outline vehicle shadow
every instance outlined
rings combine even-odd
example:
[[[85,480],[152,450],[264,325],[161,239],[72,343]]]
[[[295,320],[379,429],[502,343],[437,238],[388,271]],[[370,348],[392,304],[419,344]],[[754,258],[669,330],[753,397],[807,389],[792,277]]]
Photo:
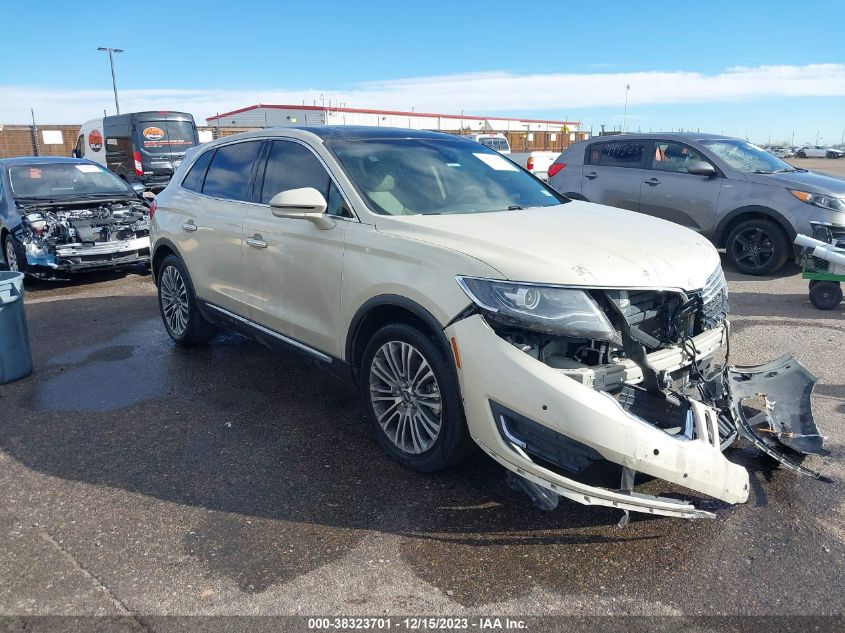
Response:
[[[748,275],[740,272],[735,269],[724,252],[720,251],[721,264],[727,281],[768,281],[793,276],[801,273],[801,267],[796,264],[791,260],[786,263],[782,268],[772,275]]]
[[[468,606],[518,596],[527,590],[526,580],[565,591],[580,586],[577,576],[561,573],[561,566],[579,565],[585,553],[604,561],[648,559],[638,582],[662,582],[665,567],[695,567],[695,558],[706,555],[713,535],[699,523],[637,515],[624,531],[616,527],[620,512],[562,501],[556,512],[535,511],[523,496],[506,488],[503,469],[480,452],[459,468],[432,475],[410,472],[388,459],[364,427],[357,391],[328,373],[235,335],[223,334],[206,348],[175,348],[160,325],[155,300],[140,295],[63,300],[60,312],[50,301],[27,306],[30,333],[55,331],[68,323],[96,323],[96,327],[63,327],[61,337],[33,336],[34,375],[1,388],[0,446],[5,453],[36,472],[208,510],[185,531],[182,545],[187,555],[200,561],[209,574],[230,576],[244,592],[257,592],[336,562],[364,544],[372,531],[397,537],[396,554],[421,578]],[[708,504],[691,492],[652,480],[640,488],[648,494],[668,493]],[[701,544],[687,555],[658,544],[670,535]],[[625,578],[611,574],[605,579],[609,590]],[[116,508],[101,520],[122,521]],[[614,567],[606,562],[601,574]],[[800,482],[793,494],[803,494]]]
[[[814,307],[810,302],[807,294],[793,294],[754,292],[734,292],[729,294],[730,312],[730,317],[753,317],[812,322],[814,326],[825,327],[818,321],[825,320],[831,320],[830,328],[842,332],[843,326],[836,324],[836,320],[845,314],[845,301],[836,308],[831,310],[820,310]],[[741,322],[733,324],[741,326]]]

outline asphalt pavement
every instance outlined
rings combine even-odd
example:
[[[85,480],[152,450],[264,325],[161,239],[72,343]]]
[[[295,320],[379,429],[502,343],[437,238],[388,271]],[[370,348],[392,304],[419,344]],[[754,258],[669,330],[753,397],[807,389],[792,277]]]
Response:
[[[819,428],[827,437],[831,456],[806,460],[831,480],[827,483],[788,472],[742,443],[728,454],[751,471],[750,502],[730,507],[656,480],[637,487],[643,492],[681,494],[717,511],[715,520],[690,521],[634,515],[628,528],[616,527],[620,512],[563,501],[551,514],[539,511],[505,485],[503,470],[482,454],[446,473],[423,475],[405,470],[385,457],[364,426],[357,392],[327,373],[232,334],[219,336],[208,348],[185,350],[172,345],[161,325],[151,279],[143,270],[90,276],[76,283],[31,283],[27,287],[26,304],[35,368],[32,376],[0,388],[0,614],[15,615],[362,614],[842,614],[845,603],[845,333],[843,309],[822,313],[808,304],[807,285],[793,267],[778,277],[759,279],[728,272],[732,310],[732,361],[754,365],[792,351],[820,379],[812,399]]]

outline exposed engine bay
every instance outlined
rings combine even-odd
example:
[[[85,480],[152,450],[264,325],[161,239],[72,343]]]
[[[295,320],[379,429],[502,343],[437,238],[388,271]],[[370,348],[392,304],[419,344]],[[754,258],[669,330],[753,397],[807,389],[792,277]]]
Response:
[[[484,319],[501,338],[528,355],[585,386],[611,397],[631,416],[682,441],[702,439],[723,451],[740,436],[787,468],[819,479],[820,475],[800,464],[804,454],[827,455],[812,415],[810,396],[817,379],[790,355],[756,367],[730,366],[728,295],[722,270],[718,268],[701,291],[689,293],[665,290],[591,289],[587,291],[616,331],[604,341],[569,337],[527,330],[496,313],[484,312]],[[501,436],[523,457],[568,478],[583,472],[603,458],[596,449],[492,404]],[[557,495],[526,477],[510,472],[508,484],[529,494],[536,506],[549,510],[557,506]],[[632,492],[635,471],[623,465],[618,493],[644,498]],[[716,352],[725,347],[724,364],[715,365]],[[708,512],[696,511],[683,516],[713,516]],[[628,509],[621,505],[625,513],[620,525],[628,522]],[[678,501],[661,497],[648,498],[659,502]]]
[[[19,204],[22,221],[16,235],[24,250],[29,273],[37,276],[54,271],[73,271],[149,261],[149,209],[143,201],[126,199],[115,201],[83,201],[71,203]]]

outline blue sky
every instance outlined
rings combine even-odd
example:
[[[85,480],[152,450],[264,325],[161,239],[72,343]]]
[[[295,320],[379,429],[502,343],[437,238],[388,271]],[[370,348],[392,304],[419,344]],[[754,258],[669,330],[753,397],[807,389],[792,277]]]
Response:
[[[113,108],[107,58],[96,46],[122,47],[126,52],[117,57],[117,76],[123,111],[156,106],[188,110],[200,118],[260,101],[268,103],[329,98],[360,107],[426,110],[580,120],[589,128],[621,126],[626,83],[630,83],[628,129],[703,129],[765,140],[815,141],[817,131],[826,143],[839,143],[845,128],[845,50],[840,29],[845,22],[845,1],[803,2],[758,1],[554,3],[442,2],[248,2],[213,1],[168,3],[166,10],[131,3],[124,11],[112,2],[39,2],[50,19],[38,18],[29,3],[9,3],[4,8],[4,24],[20,24],[21,29],[6,29],[0,47],[4,63],[0,78],[0,123],[25,123],[31,106],[42,122],[77,122]]]

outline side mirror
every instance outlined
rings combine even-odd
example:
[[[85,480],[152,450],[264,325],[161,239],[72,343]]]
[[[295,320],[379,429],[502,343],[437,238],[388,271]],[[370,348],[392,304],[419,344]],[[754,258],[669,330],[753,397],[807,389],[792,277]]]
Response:
[[[138,182],[132,182],[131,186],[135,193],[140,196],[144,193],[145,189],[145,187],[142,183]]]
[[[325,214],[327,203],[322,194],[313,187],[302,188],[287,190],[277,193],[269,202],[271,212],[277,217],[293,219],[302,219],[309,220],[321,229],[329,229],[335,226],[335,222]]]
[[[691,161],[687,167],[687,172],[690,174],[709,177],[712,177],[716,175],[716,171],[712,164],[705,161]]]

